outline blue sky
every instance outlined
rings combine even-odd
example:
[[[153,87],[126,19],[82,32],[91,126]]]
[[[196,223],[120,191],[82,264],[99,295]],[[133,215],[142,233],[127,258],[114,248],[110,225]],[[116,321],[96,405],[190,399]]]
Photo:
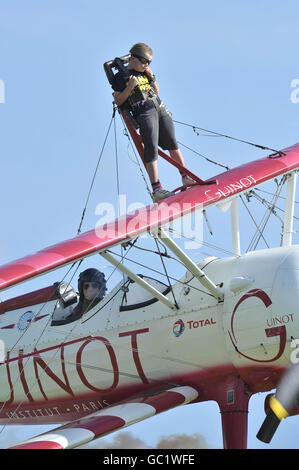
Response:
[[[160,86],[161,97],[173,113],[174,119],[275,148],[283,148],[298,142],[299,104],[291,100],[292,81],[299,78],[297,54],[299,5],[297,1],[273,2],[269,0],[237,1],[168,0],[129,4],[118,0],[103,3],[96,0],[26,0],[0,1],[0,83],[5,94],[5,102],[0,102],[1,203],[0,263],[4,263],[76,235],[87,193],[112,114],[112,95],[102,66],[105,61],[127,53],[132,44],[139,41],[148,43],[154,51],[152,67]],[[131,432],[153,446],[160,435],[171,432],[202,433],[211,447],[221,447],[220,415],[216,403],[206,403],[175,410],[130,428]],[[178,140],[210,158],[232,167],[266,155],[264,151],[220,138],[196,137],[191,128],[176,124]],[[98,219],[94,209],[102,201],[116,202],[117,190],[114,140],[111,133],[101,161],[82,230],[93,228]],[[255,435],[263,419],[263,394],[251,398],[249,421],[249,448],[297,448],[298,420],[291,418],[282,424],[270,447],[256,441]],[[133,201],[150,202],[138,169],[128,155],[126,138],[122,132],[121,121],[117,119],[120,186],[120,192],[127,195],[128,204]],[[205,240],[213,245],[231,250],[228,215],[211,208],[208,215],[214,233],[213,238],[205,231]],[[195,173],[204,179],[222,172],[221,168],[209,164],[182,147],[187,165]],[[2,300],[50,284],[65,275],[64,269],[2,293]],[[160,161],[160,180],[167,189],[179,186],[180,181],[177,172]],[[241,219],[244,224],[241,236],[242,251],[246,251],[253,229],[245,213],[240,211]],[[9,433],[15,432],[18,438],[34,434],[37,429],[24,427],[9,431],[7,427],[0,435],[1,447],[9,440]],[[273,246],[279,245],[280,227],[276,222],[266,235]],[[209,254],[224,255],[204,245],[194,256],[199,259]],[[96,258],[93,262],[103,269],[110,269]],[[116,273],[111,285],[121,279]],[[257,207],[256,215],[264,211]],[[293,242],[299,243],[296,234]]]

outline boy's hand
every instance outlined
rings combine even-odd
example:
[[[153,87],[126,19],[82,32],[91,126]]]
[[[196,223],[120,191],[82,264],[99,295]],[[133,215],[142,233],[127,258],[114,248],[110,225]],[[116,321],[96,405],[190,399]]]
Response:
[[[153,77],[153,73],[150,67],[148,65],[145,69],[145,72],[148,77],[148,78],[152,78]]]
[[[131,75],[129,79],[128,86],[131,89],[129,90],[133,90],[138,84],[138,81],[136,77],[133,75]]]

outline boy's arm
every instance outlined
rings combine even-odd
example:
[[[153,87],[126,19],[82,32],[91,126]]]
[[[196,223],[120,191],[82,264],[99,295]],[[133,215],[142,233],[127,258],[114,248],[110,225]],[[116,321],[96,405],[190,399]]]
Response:
[[[138,80],[135,76],[131,75],[128,84],[124,90],[120,92],[121,91],[117,91],[113,92],[114,100],[117,106],[120,106],[126,101],[133,90],[138,84]]]
[[[145,72],[149,80],[152,80],[151,85],[155,90],[158,96],[159,94],[159,86],[155,79],[155,77],[152,71],[149,66],[145,69]]]

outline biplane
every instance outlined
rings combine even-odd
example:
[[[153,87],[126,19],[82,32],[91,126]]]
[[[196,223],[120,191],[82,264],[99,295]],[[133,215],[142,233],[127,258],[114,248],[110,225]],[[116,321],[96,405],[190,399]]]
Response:
[[[292,244],[296,175],[299,165],[299,143],[204,180],[187,169],[189,175],[196,183],[175,189],[175,195],[109,222],[99,230],[93,229],[0,267],[0,291],[64,266],[73,265],[97,253],[100,257],[123,273],[124,277],[96,306],[88,310],[81,318],[71,322],[59,322],[78,301],[78,292],[68,283],[60,282],[0,303],[2,344],[5,348],[0,368],[0,424],[57,424],[57,428],[11,447],[15,449],[53,449],[74,448],[162,412],[184,405],[212,400],[217,401],[221,414],[224,449],[243,449],[247,448],[248,403],[253,394],[276,389],[293,369],[292,354],[294,341],[299,338],[299,246]],[[238,213],[238,197],[279,176],[287,186],[281,246],[241,253]],[[196,264],[171,236],[170,223],[188,214],[206,210],[214,205],[230,213],[233,256],[221,258],[210,257]],[[171,252],[184,268],[185,274],[170,285],[132,270],[126,262],[126,255],[118,259],[112,250],[118,245],[133,248],[136,240],[149,232],[156,242]],[[286,404],[283,395],[269,396],[265,403],[267,417],[257,437],[269,443],[281,419],[298,412],[295,390]],[[120,113],[142,159],[143,145],[133,118],[121,108]],[[126,63],[126,57],[107,62],[104,66],[109,80],[116,69]],[[176,163],[159,149],[160,156],[178,167]]]

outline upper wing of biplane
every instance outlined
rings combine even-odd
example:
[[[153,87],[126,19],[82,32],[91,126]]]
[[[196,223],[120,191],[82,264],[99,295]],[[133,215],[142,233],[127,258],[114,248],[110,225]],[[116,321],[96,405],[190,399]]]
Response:
[[[74,448],[87,443],[102,436],[118,430],[172,408],[192,402],[198,397],[198,392],[190,386],[182,386],[159,392],[151,395],[147,394],[146,396],[137,398],[110,406],[76,421],[70,423],[28,440],[10,448],[15,449],[57,449]]]
[[[209,179],[206,183],[216,180],[214,184],[205,184],[195,185],[168,198],[157,204],[152,204],[140,210],[136,213],[131,213],[107,224],[100,228],[94,229],[15,261],[9,263],[0,267],[0,290],[4,289],[24,281],[98,252],[103,252],[111,247],[136,237],[150,230],[154,229],[195,210],[216,204],[249,190],[262,183],[278,176],[291,172],[299,167],[299,142],[297,144],[282,151],[240,166]]]

